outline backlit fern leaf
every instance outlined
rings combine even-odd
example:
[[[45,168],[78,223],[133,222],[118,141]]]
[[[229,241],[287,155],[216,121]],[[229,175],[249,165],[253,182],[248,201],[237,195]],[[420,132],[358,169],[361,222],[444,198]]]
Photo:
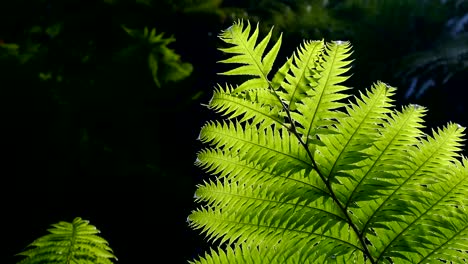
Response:
[[[282,108],[279,106],[270,104],[267,97],[260,97],[263,96],[269,96],[271,100],[276,98],[272,98],[270,94],[259,91],[250,92],[232,93],[232,88],[228,87],[224,89],[220,86],[215,92],[208,106],[209,108],[226,116],[230,119],[238,118],[240,122],[248,120],[252,120],[251,125],[256,125],[261,123],[263,127],[269,126],[273,124],[280,126],[284,123],[284,118]]]
[[[223,63],[229,63],[244,64],[241,66],[223,73],[225,75],[253,75],[254,77],[243,83],[238,87],[236,88],[235,92],[239,92],[252,89],[265,89],[269,87],[268,75],[279,50],[281,43],[281,36],[279,39],[268,53],[263,58],[263,54],[271,37],[272,31],[259,43],[257,44],[257,40],[259,31],[257,26],[252,35],[250,35],[251,27],[249,22],[245,28],[242,20],[223,31],[220,37],[225,43],[233,44],[232,47],[219,49],[223,52],[233,54],[237,54],[230,58],[220,61]]]
[[[468,258],[468,215],[466,209],[468,205],[468,161],[464,158],[458,160],[464,128],[452,123],[427,135],[422,132],[425,108],[417,105],[406,106],[400,111],[394,110],[392,97],[397,89],[378,81],[369,89],[345,103],[347,87],[343,85],[350,60],[351,47],[348,42],[305,42],[269,80],[268,74],[276,56],[269,55],[262,59],[264,44],[254,45],[259,33],[257,28],[250,37],[250,27],[238,22],[226,31],[222,39],[235,46],[223,50],[237,54],[224,62],[245,64],[229,72],[253,77],[236,88],[217,88],[208,107],[224,115],[225,119],[220,121],[210,121],[201,128],[200,140],[209,146],[199,152],[195,164],[216,177],[199,185],[194,198],[203,205],[189,215],[190,226],[201,231],[218,246],[191,263],[437,263],[441,261],[464,263]],[[280,47],[277,42],[271,54]]]

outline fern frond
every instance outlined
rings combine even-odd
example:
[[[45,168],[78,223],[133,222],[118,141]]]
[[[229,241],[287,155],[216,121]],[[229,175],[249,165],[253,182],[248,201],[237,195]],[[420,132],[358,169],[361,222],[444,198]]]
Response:
[[[321,136],[321,140],[325,146],[316,148],[322,155],[317,155],[316,160],[320,165],[321,172],[328,180],[340,183],[340,179],[347,177],[351,177],[354,181],[359,180],[349,172],[360,167],[359,162],[368,158],[368,154],[363,151],[371,146],[379,138],[379,129],[390,110],[388,108],[392,106],[390,97],[393,93],[395,89],[380,82],[372,87],[371,91],[367,91],[367,95],[361,94],[361,99],[357,98],[357,104],[352,104],[346,106],[347,112],[347,116],[343,117],[336,126],[335,133]],[[343,186],[349,187],[341,184],[335,187]],[[349,190],[342,190],[346,193]]]
[[[270,51],[263,57],[263,54],[271,37],[272,28],[268,34],[261,42],[257,44],[258,32],[259,34],[258,24],[252,35],[250,35],[251,27],[249,22],[244,30],[244,22],[241,20],[222,32],[220,38],[225,42],[233,45],[232,47],[219,49],[224,52],[237,55],[231,57],[231,58],[220,61],[222,63],[232,63],[245,64],[234,69],[228,71],[220,74],[227,75],[247,75],[254,76],[254,78],[248,80],[237,87],[234,92],[239,92],[252,89],[266,89],[270,87],[269,83],[268,75],[272,67],[281,45],[281,35]]]
[[[310,86],[316,84],[313,78],[314,73],[312,70],[318,68],[319,59],[322,54],[325,45],[323,41],[305,41],[292,56],[293,60],[291,61],[288,60],[284,66],[283,70],[278,73],[286,75],[280,86],[286,91],[278,93],[281,98],[288,106],[289,110],[295,110],[296,108],[295,104],[305,97],[308,90],[310,90]],[[293,74],[288,74],[288,69]]]
[[[468,220],[467,205],[468,179],[467,159],[458,160],[464,128],[452,123],[428,136],[421,131],[426,108],[415,105],[404,106],[401,111],[391,110],[395,88],[378,81],[353,101],[343,102],[349,95],[343,92],[350,89],[342,84],[348,77],[344,75],[348,69],[351,45],[346,42],[305,42],[276,73],[270,82],[253,58],[244,54],[228,62],[247,64],[232,71],[233,75],[250,72],[261,85],[244,84],[241,89],[230,86],[216,89],[209,107],[224,116],[223,121],[210,121],[201,128],[200,141],[211,146],[198,152],[195,164],[215,177],[198,186],[194,199],[203,205],[189,215],[190,226],[205,233],[208,239],[220,243],[217,248],[194,263],[408,263],[465,262],[468,258]],[[238,22],[230,30],[243,38],[252,50],[258,33],[248,38],[250,28],[244,29]]]
[[[399,236],[403,230],[430,208],[441,194],[434,192],[432,188],[428,188],[428,185],[439,184],[450,184],[453,165],[453,159],[456,155],[456,152],[460,150],[460,144],[462,133],[464,129],[454,124],[449,124],[448,126],[434,133],[434,137],[429,137],[420,141],[418,145],[408,148],[407,154],[410,159],[405,168],[397,171],[401,177],[395,179],[396,185],[389,191],[372,202],[377,206],[373,208],[373,212],[368,219],[364,220],[363,232],[367,232],[371,229],[378,235],[375,237],[368,237],[371,242],[376,246],[378,256],[377,260],[383,257],[393,257],[404,258],[400,253],[385,255],[383,251],[387,248],[392,246],[395,237]],[[384,229],[385,236],[379,235]]]
[[[342,216],[340,216],[340,210],[335,206],[323,210],[322,205],[326,201],[321,199],[309,205],[298,206],[294,203],[286,203],[273,196],[269,197],[263,197],[255,191],[255,198],[248,194],[251,189],[234,185],[228,185],[224,191],[218,189],[212,192],[223,196],[223,200],[231,200],[232,203],[218,208],[209,206],[201,208],[191,214],[190,219],[191,227],[195,229],[201,229],[209,239],[219,239],[222,245],[224,241],[229,244],[238,243],[253,247],[258,246],[269,246],[284,243],[285,247],[281,254],[286,257],[297,251],[302,251],[302,257],[312,259],[326,255],[345,255],[351,253],[362,254],[358,240],[353,232],[348,232],[349,228]]]
[[[228,87],[224,89],[220,86],[214,93],[212,98],[209,103],[208,107],[213,110],[226,116],[230,119],[239,118],[239,122],[250,121],[252,126],[255,126],[261,123],[260,131],[264,127],[270,126],[274,124],[281,127],[284,123],[284,115],[281,107],[273,104],[263,103],[267,100],[266,96],[270,96],[270,101],[274,102],[276,97],[271,98],[272,95],[262,91],[263,90],[257,90],[254,92],[232,94],[233,88]],[[258,100],[258,96],[263,96],[265,96]],[[252,96],[256,96],[253,99]]]
[[[256,164],[260,164],[264,167],[272,166],[278,173],[293,173],[304,169],[310,171],[312,166],[308,159],[307,153],[300,145],[296,138],[292,135],[284,128],[276,129],[271,127],[261,130],[247,122],[244,123],[227,121],[222,123],[216,122],[211,122],[203,126],[200,133],[200,140],[205,143],[211,143],[214,148],[222,148],[238,155],[243,159]],[[282,141],[275,140],[276,137],[281,137]]]
[[[320,144],[315,135],[330,133],[329,126],[337,122],[333,121],[340,117],[340,113],[332,110],[343,108],[345,104],[338,101],[350,96],[339,92],[350,89],[339,84],[349,78],[341,75],[349,69],[345,67],[352,61],[346,60],[350,55],[350,44],[346,42],[337,41],[326,45],[326,50],[321,58],[314,75],[316,81],[311,83],[311,88],[307,90],[307,95],[297,106],[297,112],[292,112],[291,117],[301,125],[297,130],[302,135],[306,145],[310,142],[316,144]]]
[[[38,238],[27,247],[34,247],[16,255],[27,257],[17,264],[34,264],[47,263],[68,264],[72,263],[83,264],[93,263],[98,264],[112,264],[111,259],[117,259],[113,254],[106,240],[98,236],[99,231],[95,226],[89,225],[89,221],[83,220],[79,217],[74,219],[72,223],[62,221],[52,225],[54,227],[48,230],[51,234]]]
[[[334,256],[332,253],[327,256],[304,258],[304,252],[297,248],[293,247],[296,251],[292,251],[290,246],[292,246],[286,243],[281,243],[273,247],[254,247],[243,245],[239,245],[229,246],[224,249],[219,247],[217,250],[212,249],[197,261],[193,262],[189,260],[189,263],[196,264],[226,263],[235,264],[260,264],[301,263],[305,264],[320,263],[365,263],[362,254],[355,254],[355,252],[348,253],[350,254]],[[287,256],[282,255],[277,252],[291,251]]]
[[[305,198],[300,195],[295,197],[313,201],[316,194],[320,194],[320,196],[329,196],[325,186],[320,180],[318,176],[309,178],[309,174],[304,171],[289,174],[289,175],[279,173],[270,168],[263,168],[240,158],[239,155],[218,149],[204,149],[197,154],[197,159],[195,164],[205,170],[206,172],[217,176],[219,180],[225,178],[230,181],[241,182],[246,185],[261,185],[265,186],[273,184],[280,181],[288,181],[290,186],[294,185],[294,190],[309,194]],[[293,198],[296,191],[284,193]]]
[[[401,112],[395,111],[388,117],[379,130],[379,140],[374,140],[371,147],[364,151],[368,158],[359,164],[360,168],[351,171],[353,178],[340,179],[344,185],[336,185],[337,192],[346,196],[345,203],[347,208],[355,208],[358,204],[361,210],[353,210],[355,216],[361,221],[367,219],[365,215],[374,209],[372,201],[384,194],[390,189],[394,189],[395,184],[393,180],[401,177],[397,172],[403,168],[409,162],[408,153],[408,146],[412,146],[418,143],[419,138],[423,135],[422,128],[422,118],[426,112],[425,108],[415,105],[411,105],[403,108]],[[372,209],[367,209],[368,206],[372,207]],[[365,201],[370,203],[361,203]]]
[[[468,232],[468,216],[466,213],[466,207],[468,204],[468,200],[466,196],[466,191],[468,187],[468,169],[466,159],[463,159],[464,164],[458,161],[453,164],[448,166],[450,178],[450,180],[424,186],[431,192],[429,205],[419,207],[421,211],[417,212],[417,217],[407,222],[408,225],[401,230],[385,248],[380,254],[378,259],[388,256],[396,255],[405,249],[405,259],[409,260],[413,263],[425,263],[428,261],[436,261],[441,258],[458,263],[464,262],[467,257],[467,253],[461,253],[468,250],[468,243],[466,239]]]

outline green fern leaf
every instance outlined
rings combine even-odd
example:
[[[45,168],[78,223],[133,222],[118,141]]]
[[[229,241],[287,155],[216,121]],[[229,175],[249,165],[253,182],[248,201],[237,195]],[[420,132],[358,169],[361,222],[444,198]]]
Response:
[[[282,108],[271,104],[265,103],[267,96],[270,96],[270,101],[277,99],[263,90],[247,93],[240,92],[242,93],[233,94],[233,89],[228,87],[224,89],[220,86],[215,92],[208,106],[209,108],[226,116],[230,119],[238,117],[241,123],[248,120],[252,120],[251,125],[253,126],[262,123],[262,127],[266,127],[276,123],[280,127],[284,122],[284,118],[282,114]],[[263,97],[259,98],[263,93]]]
[[[17,263],[20,264],[33,264],[46,263],[69,264],[73,263],[82,264],[109,264],[113,263],[111,259],[117,259],[113,254],[106,240],[98,236],[99,231],[87,221],[80,218],[75,218],[72,223],[62,221],[52,225],[54,227],[48,230],[51,234],[46,235],[37,239],[29,245],[30,248],[16,255],[27,257]]]
[[[327,127],[335,123],[331,120],[338,118],[337,113],[332,110],[346,106],[338,101],[348,97],[349,95],[338,93],[350,88],[338,84],[346,80],[349,77],[340,76],[348,70],[345,67],[352,61],[344,61],[349,56],[350,44],[346,42],[335,42],[327,45],[326,53],[319,59],[321,63],[317,65],[317,73],[314,74],[317,80],[311,81],[309,85],[314,86],[314,89],[307,89],[307,95],[298,106],[298,111],[291,114],[294,119],[303,126],[297,130],[303,135],[306,145],[310,140],[314,140],[316,135],[321,133],[327,133]]]
[[[350,103],[347,107],[347,116],[342,117],[341,122],[336,125],[335,134],[324,135],[320,138],[325,146],[316,148],[322,155],[316,156],[316,162],[320,165],[321,173],[330,181],[336,183],[334,187],[338,198],[343,204],[347,204],[349,191],[351,189],[362,180],[361,176],[353,171],[363,166],[359,163],[368,159],[370,155],[365,151],[375,143],[375,139],[379,137],[379,128],[383,124],[386,114],[390,112],[389,108],[391,105],[390,97],[395,89],[380,82],[373,86],[371,91],[367,91],[367,95],[361,94],[362,99],[356,98],[357,104]],[[372,178],[373,183],[377,184],[377,178]],[[382,182],[382,185],[388,185],[388,182]]]
[[[303,46],[299,47],[295,54],[293,54],[293,61],[287,61],[282,71],[279,72],[280,75],[285,75],[285,80],[279,85],[286,91],[283,93],[279,92],[279,94],[286,103],[291,111],[296,109],[295,104],[300,99],[304,98],[308,89],[313,81],[313,74],[312,69],[316,69],[319,58],[322,54],[324,47],[324,41],[305,41]],[[292,72],[292,74],[288,74],[288,70]]]
[[[380,82],[346,102],[348,87],[342,84],[348,77],[351,49],[349,42],[305,41],[269,80],[269,74],[276,48],[261,58],[271,32],[257,47],[258,27],[250,37],[250,26],[244,29],[243,22],[238,22],[223,33],[221,39],[234,46],[223,50],[227,53],[238,54],[222,62],[244,64],[226,73],[229,75],[247,75],[252,77],[236,88],[228,84],[225,88],[217,87],[208,107],[224,116],[224,120],[207,122],[201,130],[199,139],[209,146],[198,152],[195,164],[215,177],[197,186],[195,200],[202,205],[189,215],[189,225],[205,234],[207,238],[218,245],[193,263],[434,263],[443,262],[464,263],[468,260],[468,196],[468,162],[466,158],[458,159],[465,128],[451,123],[427,136],[422,130],[426,108],[415,105],[404,106],[401,111],[394,110],[392,97],[397,89]]]
[[[306,151],[302,148],[296,138],[289,134],[285,128],[275,129],[275,127],[268,127],[264,130],[260,130],[250,123],[246,122],[245,123],[226,121],[228,122],[218,123],[210,122],[203,127],[200,134],[200,140],[206,143],[210,142],[214,148],[220,148],[228,150],[232,153],[237,153],[240,157],[256,164],[262,164],[263,167],[270,166],[276,169],[278,173],[295,172],[303,169],[310,170],[313,166],[306,160],[308,159]],[[275,137],[281,137],[283,141],[276,141]],[[283,162],[276,162],[281,159]]]
[[[262,60],[262,56],[271,37],[272,31],[271,29],[269,33],[260,43],[256,43],[259,31],[258,24],[252,35],[250,36],[251,27],[249,22],[244,30],[243,21],[238,21],[232,26],[222,32],[221,39],[227,43],[234,45],[233,47],[219,49],[225,53],[238,54],[228,59],[220,61],[222,63],[233,63],[244,64],[241,66],[223,73],[225,75],[252,75],[256,77],[248,80],[235,89],[236,93],[246,90],[255,89],[266,89],[270,87],[268,76],[281,45],[281,36],[270,51],[269,51]]]

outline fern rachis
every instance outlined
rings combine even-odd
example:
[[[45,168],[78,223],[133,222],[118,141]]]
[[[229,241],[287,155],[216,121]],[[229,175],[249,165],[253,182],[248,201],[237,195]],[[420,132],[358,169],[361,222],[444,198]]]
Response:
[[[232,46],[221,50],[234,56],[221,62],[242,64],[222,74],[229,75],[246,75],[250,78],[238,86],[217,87],[208,107],[224,116],[222,121],[210,121],[202,127],[199,139],[210,146],[198,152],[196,164],[216,177],[198,186],[195,198],[203,205],[189,216],[190,226],[203,231],[210,239],[219,240],[219,246],[194,263],[433,263],[441,260],[459,263],[468,259],[468,215],[464,208],[468,203],[467,195],[468,162],[465,157],[458,159],[464,128],[451,123],[427,136],[422,130],[425,108],[415,105],[406,106],[400,111],[394,110],[392,97],[396,89],[379,81],[352,100],[343,101],[351,96],[343,92],[350,89],[342,84],[348,77],[344,75],[349,69],[351,47],[348,42],[305,41],[269,80],[268,78],[281,43],[281,37],[264,56],[272,31],[257,44],[258,26],[251,35],[251,26],[240,21],[221,33],[221,39]]]

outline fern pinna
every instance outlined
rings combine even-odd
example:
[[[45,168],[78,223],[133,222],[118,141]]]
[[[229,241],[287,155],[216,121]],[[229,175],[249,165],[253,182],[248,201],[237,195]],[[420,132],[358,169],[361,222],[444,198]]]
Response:
[[[396,89],[380,81],[354,98],[344,92],[351,89],[341,84],[349,77],[345,75],[350,67],[351,44],[347,42],[304,41],[274,75],[270,73],[281,44],[281,37],[266,51],[272,32],[257,43],[259,30],[240,20],[221,33],[220,38],[231,46],[220,49],[231,56],[220,62],[241,65],[221,74],[228,75],[244,75],[249,78],[239,85],[217,86],[208,107],[225,117],[219,121],[210,121],[202,127],[199,139],[210,146],[198,152],[196,164],[215,177],[198,186],[195,197],[202,205],[191,213],[188,219],[190,227],[201,231],[218,246],[190,263],[461,263],[468,260],[468,198],[468,160],[459,154],[464,128],[452,122],[428,135],[422,131],[426,108],[416,105],[410,105],[394,111],[391,97]]]

